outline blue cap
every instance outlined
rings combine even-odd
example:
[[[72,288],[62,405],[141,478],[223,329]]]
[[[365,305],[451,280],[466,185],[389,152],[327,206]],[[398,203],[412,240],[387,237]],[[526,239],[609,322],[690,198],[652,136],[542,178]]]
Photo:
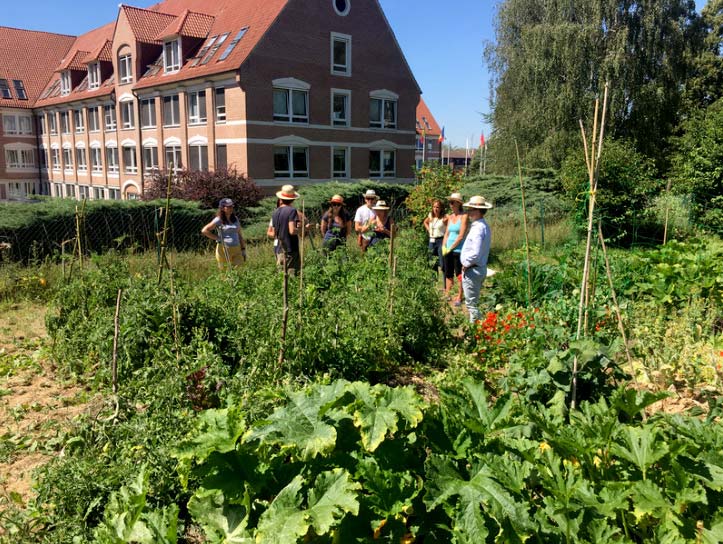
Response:
[[[233,207],[234,203],[232,199],[228,198],[224,198],[219,201],[219,208],[226,207],[226,206]]]

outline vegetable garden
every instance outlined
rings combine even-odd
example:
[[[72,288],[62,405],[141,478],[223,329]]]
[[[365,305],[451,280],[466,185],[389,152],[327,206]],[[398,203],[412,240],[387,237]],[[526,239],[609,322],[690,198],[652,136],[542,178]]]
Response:
[[[610,249],[610,270],[618,305],[614,304],[600,247],[593,248],[585,334],[576,340],[575,329],[585,250],[573,233],[544,244],[532,238],[529,267],[525,251],[505,237],[519,228],[502,222],[514,209],[501,206],[490,213],[493,230],[492,276],[482,289],[487,318],[472,326],[443,300],[426,254],[426,240],[410,215],[395,242],[392,268],[387,244],[363,256],[353,247],[326,255],[308,245],[303,278],[290,281],[288,327],[281,364],[282,276],[275,270],[268,242],[252,247],[248,264],[239,271],[217,273],[209,254],[169,253],[170,265],[159,283],[156,253],[115,252],[92,255],[81,269],[63,278],[56,263],[4,269],[6,309],[31,300],[48,301],[46,342],[26,354],[0,353],[0,371],[6,380],[39,358],[53,361],[58,377],[83,386],[97,399],[65,429],[52,429],[44,439],[51,460],[36,471],[33,495],[0,497],[0,542],[188,543],[297,542],[723,542],[723,435],[719,394],[723,377],[723,246],[718,238],[691,237],[649,249]],[[7,463],[22,455],[24,446],[6,434],[1,437],[0,460]],[[461,191],[494,192],[500,177],[474,180]],[[422,183],[407,200],[413,205],[432,185]],[[577,366],[576,408],[571,410],[573,368]],[[623,342],[614,308],[620,307],[627,342]],[[527,177],[530,192],[550,188]]]

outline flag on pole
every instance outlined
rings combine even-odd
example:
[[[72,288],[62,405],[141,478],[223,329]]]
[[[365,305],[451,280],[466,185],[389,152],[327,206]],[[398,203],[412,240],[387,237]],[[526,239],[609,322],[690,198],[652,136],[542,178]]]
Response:
[[[440,144],[443,143],[444,139],[445,139],[444,132],[444,127],[443,125],[441,132],[441,133],[439,136],[438,141]]]
[[[481,133],[480,138],[480,147],[484,148],[485,146],[485,140],[484,135],[485,134]]]
[[[424,129],[423,129],[420,136],[420,140],[423,145],[425,141],[425,138],[426,134]]]

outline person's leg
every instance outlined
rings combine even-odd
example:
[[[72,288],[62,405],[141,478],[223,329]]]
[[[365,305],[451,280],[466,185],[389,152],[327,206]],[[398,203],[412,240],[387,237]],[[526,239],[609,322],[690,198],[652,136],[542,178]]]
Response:
[[[456,297],[454,301],[454,306],[460,306],[464,298],[464,294],[462,284],[462,276],[461,253],[451,253],[454,257],[454,274],[456,279],[458,283],[458,292]]]
[[[288,274],[292,276],[296,275],[297,271],[299,271],[301,267],[300,253],[291,253],[286,255],[287,262],[287,266]]]
[[[445,286],[444,292],[445,296],[449,296],[453,285],[454,279],[454,253],[447,253],[444,257]]]
[[[464,293],[465,301],[469,314],[470,323],[473,323],[480,319],[481,314],[479,308],[479,302],[481,287],[484,278],[480,266],[466,270],[463,274],[462,282]]]

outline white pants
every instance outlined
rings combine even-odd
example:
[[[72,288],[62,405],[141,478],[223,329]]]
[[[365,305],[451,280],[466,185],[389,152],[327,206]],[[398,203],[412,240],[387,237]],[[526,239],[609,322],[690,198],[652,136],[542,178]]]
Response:
[[[472,323],[480,319],[481,313],[478,306],[479,302],[481,287],[486,276],[486,267],[477,267],[467,269],[463,272],[462,285],[465,299],[465,303],[469,312],[469,318]]]

